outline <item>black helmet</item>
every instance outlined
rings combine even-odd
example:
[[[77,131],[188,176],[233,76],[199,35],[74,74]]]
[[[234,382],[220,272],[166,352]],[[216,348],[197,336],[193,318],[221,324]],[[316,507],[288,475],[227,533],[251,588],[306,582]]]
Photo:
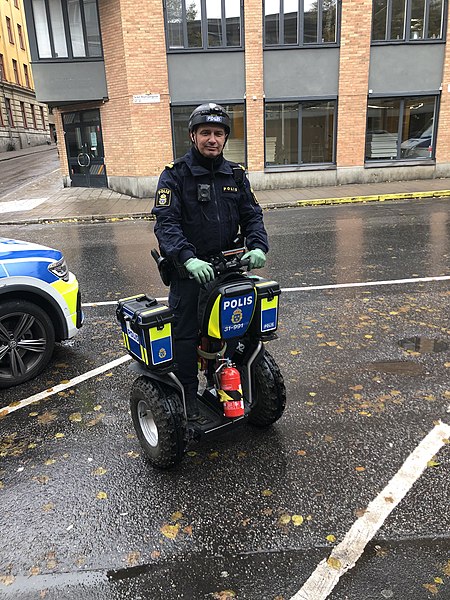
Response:
[[[188,124],[189,132],[191,133],[197,125],[207,123],[220,125],[224,127],[227,136],[230,134],[231,126],[230,118],[223,107],[214,103],[206,103],[198,106],[190,115]]]

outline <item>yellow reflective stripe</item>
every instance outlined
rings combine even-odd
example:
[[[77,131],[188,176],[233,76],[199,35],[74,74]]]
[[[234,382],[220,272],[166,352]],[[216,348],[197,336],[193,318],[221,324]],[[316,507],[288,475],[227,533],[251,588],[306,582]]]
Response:
[[[212,308],[208,325],[208,335],[215,338],[219,339],[221,338],[220,329],[220,319],[219,312],[221,296],[219,295],[216,299]]]
[[[167,307],[165,306],[161,306],[150,310],[146,311],[140,313],[140,316],[146,316],[150,314],[153,314],[157,312],[167,311]]]
[[[66,282],[62,280],[58,280],[50,284],[55,290],[59,292],[64,299],[69,309],[71,316],[72,321],[76,326],[77,316],[76,312],[77,302],[77,296],[79,287],[78,282],[75,277],[72,282]]]
[[[140,347],[142,360],[146,363],[144,364],[148,364],[148,357],[146,348],[141,345]]]
[[[163,328],[159,330],[155,327],[149,329],[149,333],[150,341],[156,341],[163,338],[170,337],[171,337],[171,323],[166,323]]]
[[[266,298],[262,298],[261,301],[261,309],[263,310],[275,308],[278,306],[278,297],[276,296],[271,300],[270,300]]]
[[[130,348],[128,337],[122,330],[122,332],[123,340],[125,348],[129,350]]]
[[[275,281],[263,281],[261,282],[257,282],[255,283],[256,287],[266,286],[274,284],[275,284],[279,283]]]
[[[137,298],[143,298],[144,296],[144,294],[138,294],[130,297],[118,299],[120,300],[117,302],[123,302],[133,300]]]

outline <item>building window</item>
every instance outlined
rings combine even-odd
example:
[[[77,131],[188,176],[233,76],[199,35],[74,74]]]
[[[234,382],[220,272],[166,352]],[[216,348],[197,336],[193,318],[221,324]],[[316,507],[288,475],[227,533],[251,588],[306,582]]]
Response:
[[[6,18],[6,22],[8,34],[9,42],[12,44],[14,44],[14,39],[11,25],[11,21],[7,16]]]
[[[58,59],[97,58],[102,56],[102,52],[96,0],[69,0],[65,2],[61,0],[32,0],[32,4],[39,59],[60,58]]]
[[[25,84],[27,88],[31,88],[30,80],[29,77],[28,66],[25,64],[23,64],[24,76],[25,80]]]
[[[244,104],[236,104],[232,105],[222,104],[229,115],[231,120],[231,133],[224,150],[224,155],[227,159],[245,165],[245,113]],[[173,139],[175,157],[180,157],[186,153],[191,147],[191,143],[189,138],[187,124],[191,113],[197,105],[172,107]]]
[[[37,129],[37,122],[35,108],[34,104],[30,104],[31,113],[32,117],[33,127],[35,129]]]
[[[240,0],[165,0],[165,12],[167,39],[167,45],[170,50],[193,49],[237,48],[242,47],[242,23],[241,4]]]
[[[9,98],[5,97],[5,104],[7,116],[10,127],[15,127],[12,110],[11,103]]]
[[[25,106],[24,102],[20,102],[20,106],[21,112],[22,117],[23,127],[26,128],[28,127],[26,115]]]
[[[23,34],[21,25],[19,24],[17,24],[19,42],[21,49],[25,50],[25,46]]]
[[[424,97],[389,98],[369,99],[366,138],[366,161],[382,160],[423,159],[434,159],[435,155],[436,109],[437,98],[433,96],[422,96]]]
[[[45,121],[44,110],[42,106],[40,106],[40,112],[42,127],[42,129],[46,130],[46,125]]]
[[[15,82],[17,85],[20,85],[20,79],[19,74],[17,61],[13,59],[12,60],[13,70],[14,74]]]
[[[336,44],[338,40],[338,0],[265,0],[264,7],[264,36],[265,46],[302,46]]]
[[[19,8],[19,4],[18,0],[14,0],[14,6],[17,8]]]
[[[335,137],[336,101],[311,101],[307,102],[275,102],[267,103],[265,109],[265,166],[295,166],[307,164],[327,164],[335,162]]]
[[[446,0],[374,0],[373,5],[372,36],[372,41],[396,41],[401,42],[429,40],[442,40],[444,36],[445,8]]]
[[[0,54],[0,79],[2,82],[5,78],[5,76],[4,61],[3,54]]]

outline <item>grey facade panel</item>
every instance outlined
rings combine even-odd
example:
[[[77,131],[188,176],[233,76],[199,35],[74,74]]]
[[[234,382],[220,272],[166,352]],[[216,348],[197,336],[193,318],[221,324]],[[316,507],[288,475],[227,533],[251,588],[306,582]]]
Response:
[[[369,78],[369,94],[417,93],[435,92],[441,88],[444,60],[445,44],[425,44],[419,45],[404,44],[400,45],[372,46],[371,51]]]
[[[201,54],[191,53],[167,54],[169,82],[169,90],[172,103],[200,103],[204,101],[213,101],[218,100],[222,101],[243,99],[245,92],[245,75],[244,52],[226,52],[214,53],[202,52]]]
[[[338,92],[339,58],[339,48],[319,48],[314,49],[264,50],[264,88],[266,100],[273,98],[288,98],[329,97],[337,96]]]
[[[107,97],[107,89],[104,61],[87,61],[85,62],[36,62],[32,64],[32,69],[37,99],[42,102],[54,104],[69,102],[77,102],[97,100],[101,100]]]

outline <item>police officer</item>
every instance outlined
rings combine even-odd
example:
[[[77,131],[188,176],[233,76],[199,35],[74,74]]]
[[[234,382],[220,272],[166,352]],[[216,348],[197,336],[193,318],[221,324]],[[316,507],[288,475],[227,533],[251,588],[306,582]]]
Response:
[[[256,200],[242,166],[224,159],[223,151],[230,132],[230,118],[221,105],[208,102],[197,107],[190,116],[188,126],[192,146],[188,153],[165,168],[160,177],[152,213],[156,216],[155,232],[162,256],[167,257],[173,266],[172,271],[169,298],[169,305],[174,314],[174,344],[179,378],[185,390],[188,418],[194,420],[198,418],[197,392],[198,384],[197,347],[199,328],[197,317],[197,308],[200,286],[214,279],[214,271],[208,259],[220,252],[231,248],[240,230],[245,239],[248,250],[244,257],[249,259],[249,269],[265,266],[268,242],[261,209]]]

